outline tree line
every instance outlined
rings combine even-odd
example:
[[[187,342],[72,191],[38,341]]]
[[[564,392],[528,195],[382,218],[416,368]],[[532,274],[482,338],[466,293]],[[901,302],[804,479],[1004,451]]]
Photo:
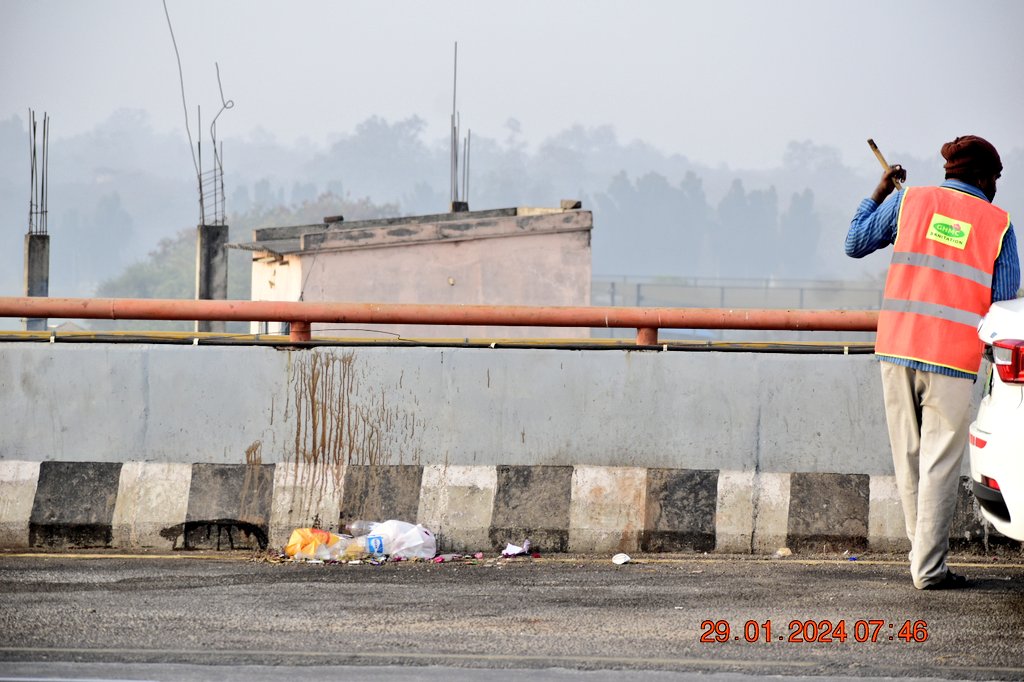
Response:
[[[809,141],[791,141],[776,168],[751,170],[700,165],[682,155],[666,153],[642,141],[620,141],[611,126],[592,128],[574,126],[532,147],[525,142],[520,124],[512,118],[495,136],[474,133],[469,198],[471,210],[526,205],[557,206],[560,199],[580,199],[594,213],[593,270],[598,275],[723,278],[874,279],[885,269],[885,257],[853,262],[842,254],[842,239],[857,204],[873,187],[879,171],[866,150],[864,162],[848,167],[835,149]],[[88,133],[53,140],[50,155],[51,295],[84,296],[97,295],[191,297],[194,275],[193,239],[199,200],[190,151],[180,135],[154,131],[144,112],[122,110]],[[426,140],[424,121],[416,116],[394,122],[373,116],[326,145],[281,143],[264,131],[224,139],[227,206],[232,241],[248,240],[253,227],[321,221],[324,215],[340,213],[350,219],[433,213],[447,210],[449,174],[447,140]],[[1,234],[16,266],[0,269],[0,291],[19,294],[21,242],[27,216],[28,180],[27,129],[20,116],[0,121],[0,211],[7,229]],[[889,152],[909,168],[915,185],[941,181],[942,172],[937,150],[933,158],[915,159]],[[231,296],[247,297],[247,259],[239,253],[232,264]],[[999,203],[1010,210],[1024,199],[1024,190],[1007,179],[1000,186]],[[1008,174],[1024,163],[1024,151],[1003,152]]]

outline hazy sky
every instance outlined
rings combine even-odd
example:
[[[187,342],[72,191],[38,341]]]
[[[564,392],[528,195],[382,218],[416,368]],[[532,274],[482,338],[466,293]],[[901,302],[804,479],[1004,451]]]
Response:
[[[505,139],[507,119],[516,118],[531,145],[573,124],[612,125],[622,140],[640,139],[704,163],[754,168],[778,165],[787,142],[806,139],[840,148],[845,162],[856,164],[869,153],[863,140],[871,136],[890,154],[934,155],[942,142],[967,132],[983,135],[1001,149],[1024,148],[1023,2],[923,0],[841,2],[820,0],[726,1],[671,1],[361,2],[167,0],[180,51],[190,111],[200,104],[207,118],[219,107],[214,63],[219,61],[225,95],[237,104],[221,118],[221,136],[247,135],[259,127],[286,143],[305,137],[320,145],[375,113],[392,121],[417,114],[427,121],[429,139],[446,139],[451,103],[453,42],[459,41],[459,105],[464,126],[483,136]],[[0,117],[25,114],[28,107],[51,114],[55,139],[88,130],[122,107],[146,110],[157,130],[184,133],[177,66],[160,0],[0,0]]]

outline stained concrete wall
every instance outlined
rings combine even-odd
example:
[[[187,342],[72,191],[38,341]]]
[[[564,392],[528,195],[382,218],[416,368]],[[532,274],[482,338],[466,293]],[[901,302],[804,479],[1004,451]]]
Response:
[[[565,350],[381,347],[280,350],[267,347],[53,344],[0,344],[0,458],[27,460],[246,463],[246,452],[258,452],[263,463],[315,460],[352,464],[547,465],[629,466],[778,472],[891,473],[876,360],[869,356],[767,354],[740,352],[569,351]]]
[[[871,356],[805,355],[717,352],[364,347],[291,350],[257,347],[0,343],[0,546],[231,547],[282,545],[291,528],[315,524],[336,529],[355,517],[418,520],[437,532],[445,549],[481,549],[528,536],[548,551],[674,550],[773,551],[778,545],[904,548],[906,540],[886,442],[877,364]],[[953,540],[987,543],[989,535],[963,485]]]

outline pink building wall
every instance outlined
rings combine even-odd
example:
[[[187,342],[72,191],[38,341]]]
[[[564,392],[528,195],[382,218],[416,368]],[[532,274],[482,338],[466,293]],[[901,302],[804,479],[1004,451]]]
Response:
[[[550,209],[516,209],[511,214],[495,216],[490,212],[452,214],[439,221],[411,217],[408,223],[393,221],[366,221],[303,234],[292,253],[256,255],[252,272],[252,300],[297,300],[320,301],[511,305],[575,306],[590,304],[592,215],[589,211]],[[313,325],[314,336],[383,338],[396,334],[409,338],[587,338],[586,329],[483,327],[436,327],[385,325],[370,331],[335,325]]]

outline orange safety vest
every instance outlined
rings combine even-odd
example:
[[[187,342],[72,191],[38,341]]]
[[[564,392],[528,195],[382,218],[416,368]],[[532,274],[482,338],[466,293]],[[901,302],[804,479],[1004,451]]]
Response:
[[[878,323],[876,355],[912,360],[974,374],[979,371],[984,344],[977,335],[978,324],[991,305],[994,266],[1010,223],[1008,213],[978,197],[954,189],[939,187],[915,187],[905,190],[897,221],[897,234]]]

